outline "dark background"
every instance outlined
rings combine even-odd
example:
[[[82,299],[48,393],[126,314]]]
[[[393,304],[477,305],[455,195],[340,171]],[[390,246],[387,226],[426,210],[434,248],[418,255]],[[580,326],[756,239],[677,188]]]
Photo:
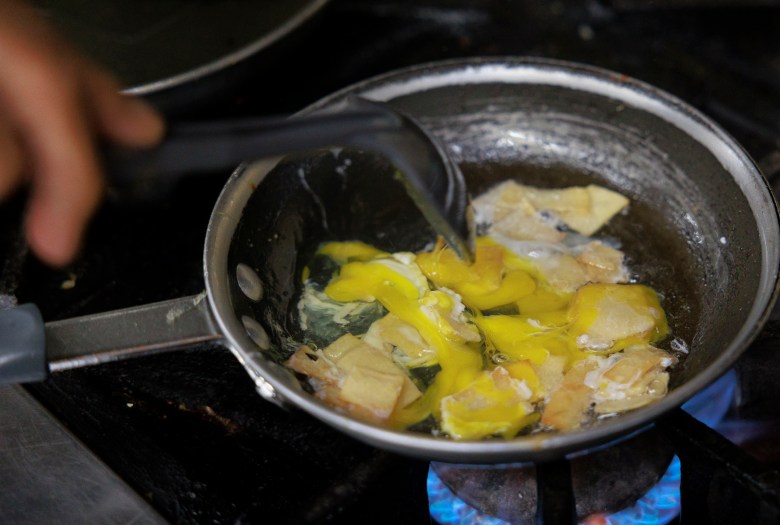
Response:
[[[706,113],[737,138],[769,176],[780,170],[780,9],[774,2],[670,0],[556,1],[332,1],[317,17],[278,46],[239,65],[230,84],[169,111],[178,120],[292,113],[337,89],[379,73],[431,60],[480,55],[524,55],[570,60],[608,68],[648,82],[672,93]],[[250,378],[226,350],[212,346],[61,374],[29,390],[166,518],[175,523],[429,523],[425,482],[428,464],[369,448],[300,413],[281,410],[257,397]],[[198,293],[202,290],[202,243],[211,209],[229,172],[183,180],[141,201],[112,193],[91,226],[82,258],[65,270],[46,269],[27,253],[20,234],[24,195],[20,194],[0,208],[0,292],[38,303],[47,321]],[[732,412],[770,420],[779,412],[769,403],[773,390],[764,383],[744,388]],[[775,344],[748,352],[739,365],[753,371]],[[762,461],[778,461],[777,453],[762,451]]]

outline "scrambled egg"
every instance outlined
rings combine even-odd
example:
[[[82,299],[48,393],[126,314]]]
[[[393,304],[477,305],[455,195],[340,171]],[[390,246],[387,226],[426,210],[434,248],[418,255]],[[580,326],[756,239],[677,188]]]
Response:
[[[524,429],[569,430],[581,426],[590,414],[604,414],[636,408],[664,396],[669,379],[665,369],[675,361],[668,353],[651,346],[669,335],[666,317],[655,292],[647,286],[629,283],[621,251],[584,235],[591,235],[629,203],[626,197],[596,186],[543,191],[508,181],[474,201],[486,235],[477,239],[475,263],[467,265],[440,241],[431,251],[391,254],[360,242],[334,242],[323,245],[317,255],[330,258],[339,269],[320,293],[335,305],[379,304],[386,313],[362,333],[343,335],[322,349],[303,345],[286,364],[309,378],[317,397],[357,417],[397,429],[428,420],[452,439],[512,438]],[[573,243],[569,231],[578,233]]]

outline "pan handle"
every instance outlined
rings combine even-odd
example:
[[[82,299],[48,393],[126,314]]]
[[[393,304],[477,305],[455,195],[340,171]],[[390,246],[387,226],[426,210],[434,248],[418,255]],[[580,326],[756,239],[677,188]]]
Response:
[[[0,311],[0,384],[10,384],[40,381],[46,378],[47,370],[45,348],[44,323],[40,312],[36,306],[31,304],[26,304],[6,310]]]
[[[0,384],[31,382],[44,380],[50,372],[54,372],[169,351],[204,343],[220,341],[224,339],[212,317],[205,292],[197,295],[135,307],[44,324],[37,307],[29,304],[0,312]]]

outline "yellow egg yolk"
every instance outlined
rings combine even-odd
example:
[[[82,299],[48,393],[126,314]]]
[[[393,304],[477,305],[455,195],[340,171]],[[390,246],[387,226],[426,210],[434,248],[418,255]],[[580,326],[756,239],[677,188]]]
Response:
[[[383,264],[381,259],[367,262],[351,262],[342,267],[339,275],[326,287],[325,292],[332,299],[343,302],[377,300],[389,311],[416,328],[420,334],[436,351],[440,371],[421,399],[393,415],[393,421],[404,426],[420,421],[432,413],[439,414],[439,401],[444,397],[465,388],[482,369],[482,358],[478,344],[467,342],[444,316],[432,316],[424,310],[433,302],[453,300],[435,291],[421,292],[407,277]]]
[[[553,356],[567,369],[590,356],[611,354],[636,344],[648,344],[659,340],[669,333],[666,318],[655,292],[647,286],[618,284],[586,284],[573,293],[557,289],[544,279],[543,274],[531,261],[521,258],[491,238],[478,238],[475,263],[468,265],[440,243],[430,252],[393,256],[363,243],[328,243],[319,250],[341,265],[339,273],[325,289],[325,295],[338,302],[376,301],[401,320],[415,328],[436,354],[435,362],[441,369],[418,400],[405,407],[396,409],[388,421],[390,426],[405,427],[433,415],[448,434],[460,439],[479,439],[490,435],[513,436],[524,427],[538,421],[531,404],[543,401],[546,394],[534,369]]]
[[[534,292],[537,285],[528,272],[524,271],[502,246],[493,244],[486,240],[479,240],[476,247],[475,262],[470,265],[458,258],[453,251],[440,245],[433,252],[419,253],[416,261],[423,273],[437,286],[452,289],[461,296],[464,304],[475,310],[488,310],[512,303]]]

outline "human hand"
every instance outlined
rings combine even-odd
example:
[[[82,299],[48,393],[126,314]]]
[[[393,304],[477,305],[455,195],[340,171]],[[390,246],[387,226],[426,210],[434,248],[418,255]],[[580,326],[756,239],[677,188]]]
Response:
[[[0,200],[24,183],[29,183],[31,191],[25,222],[25,234],[31,249],[42,260],[50,265],[61,266],[70,262],[78,251],[84,228],[100,202],[104,185],[97,149],[98,140],[108,140],[127,147],[148,147],[159,141],[164,131],[163,119],[144,101],[120,94],[118,82],[106,72],[79,54],[65,42],[29,7],[15,0],[0,0],[0,149]]]

